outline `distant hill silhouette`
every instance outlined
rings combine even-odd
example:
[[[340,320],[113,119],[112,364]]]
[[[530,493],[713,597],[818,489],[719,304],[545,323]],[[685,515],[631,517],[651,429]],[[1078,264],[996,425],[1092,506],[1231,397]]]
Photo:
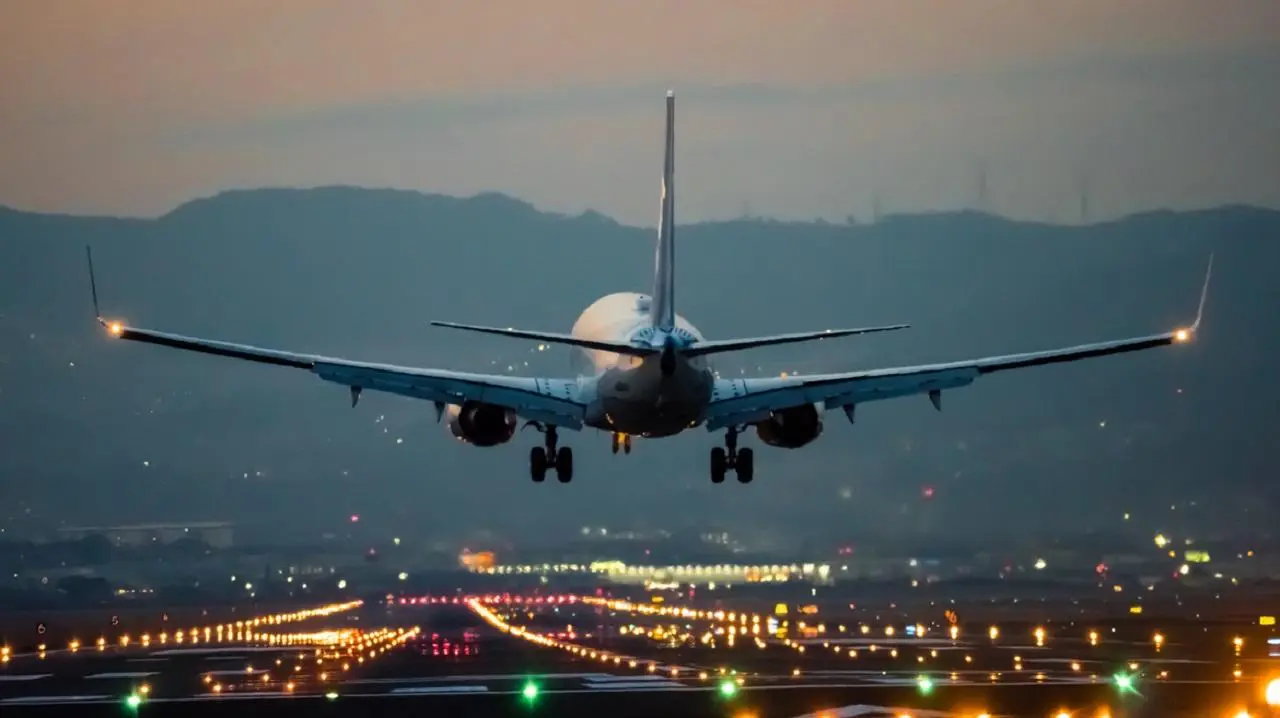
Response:
[[[1280,415],[1274,358],[1280,354],[1279,212],[1247,207],[1148,213],[1087,227],[1018,222],[973,212],[900,215],[861,225],[744,220],[678,226],[678,309],[711,338],[904,321],[914,327],[898,334],[755,351],[721,359],[721,372],[823,371],[1021,351],[1164,330],[1191,319],[1207,255],[1218,254],[1202,340],[1189,347],[989,377],[945,397],[941,415],[920,398],[866,406],[852,428],[837,411],[817,444],[796,452],[761,447],[756,483],[713,487],[706,476],[706,451],[721,439],[700,430],[666,442],[640,442],[631,457],[610,456],[607,437],[591,431],[566,438],[578,450],[579,478],[570,486],[531,484],[525,466],[531,431],[498,450],[475,449],[449,440],[428,404],[368,394],[353,411],[343,390],[299,372],[108,341],[93,325],[83,246],[93,244],[104,312],[151,328],[361,359],[482,370],[568,374],[564,351],[537,353],[526,343],[428,328],[434,318],[565,332],[585,305],[608,291],[649,289],[654,230],[624,226],[600,214],[555,215],[498,193],[458,198],[399,191],[333,188],[236,191],[190,202],[157,219],[85,218],[0,210],[0,507],[31,505],[37,514],[91,522],[232,516],[271,535],[315,535],[360,512],[363,526],[427,533],[482,527],[515,537],[547,536],[583,525],[760,527],[796,541],[825,537],[968,536],[1022,528],[1090,527],[1121,530],[1120,513],[1133,511],[1135,533],[1192,515],[1230,517],[1231,525],[1266,524]],[[937,487],[933,500],[920,499],[925,484]]]

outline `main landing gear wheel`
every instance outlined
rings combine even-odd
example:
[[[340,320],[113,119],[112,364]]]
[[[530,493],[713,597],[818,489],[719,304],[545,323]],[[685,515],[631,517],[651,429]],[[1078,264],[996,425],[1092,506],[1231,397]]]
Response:
[[[561,483],[567,483],[572,480],[573,472],[573,457],[572,450],[568,447],[560,447],[556,456],[555,467],[557,478]]]
[[[735,473],[739,482],[744,484],[752,482],[754,475],[754,451],[749,448],[737,449],[737,436],[740,431],[737,427],[731,427],[726,433],[726,446],[712,448],[710,456],[710,466],[711,482],[718,484],[724,481],[726,473],[731,470]]]
[[[530,467],[531,477],[534,482],[539,483],[544,482],[548,466],[548,459],[546,450],[542,447],[533,447],[530,453]]]
[[[557,447],[558,435],[555,426],[539,427],[539,430],[543,432],[545,437],[545,446],[532,448],[530,454],[530,472],[532,480],[537,483],[545,481],[547,469],[554,469],[558,482],[567,483],[571,481],[573,476],[573,455],[570,447]]]

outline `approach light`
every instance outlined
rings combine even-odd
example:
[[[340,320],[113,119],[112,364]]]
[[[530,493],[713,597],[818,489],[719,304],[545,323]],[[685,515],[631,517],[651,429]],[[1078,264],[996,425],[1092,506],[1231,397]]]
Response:
[[[1273,707],[1280,707],[1280,677],[1272,680],[1266,685],[1264,697],[1266,704]]]

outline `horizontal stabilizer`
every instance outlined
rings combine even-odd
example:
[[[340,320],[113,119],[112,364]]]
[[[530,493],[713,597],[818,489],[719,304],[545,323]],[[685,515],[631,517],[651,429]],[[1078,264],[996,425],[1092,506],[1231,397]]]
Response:
[[[699,342],[681,351],[686,356],[695,356],[736,351],[765,346],[802,342],[856,335],[898,330],[908,328],[908,323],[874,327],[839,329],[785,334],[746,338]]]
[[[523,330],[482,326],[436,321],[431,321],[430,325],[509,337],[527,339],[547,343],[568,345],[626,355],[645,356],[656,354],[658,350],[651,347],[639,346],[627,343],[595,340],[582,338],[567,334]]]

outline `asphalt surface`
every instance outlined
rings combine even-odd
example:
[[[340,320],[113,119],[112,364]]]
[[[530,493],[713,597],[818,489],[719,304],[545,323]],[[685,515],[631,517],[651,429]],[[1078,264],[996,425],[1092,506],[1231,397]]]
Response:
[[[273,636],[238,637],[232,632],[198,641],[134,637],[129,641],[12,654],[0,670],[0,715],[57,714],[220,715],[261,714],[337,715],[630,716],[938,716],[1090,716],[1234,716],[1246,708],[1255,716],[1271,715],[1261,702],[1266,681],[1280,674],[1280,659],[1268,657],[1270,630],[1248,625],[1173,624],[1156,639],[1149,624],[1136,622],[1092,626],[1046,623],[1038,644],[1034,624],[1008,624],[993,641],[986,626],[959,625],[953,641],[948,624],[927,626],[924,637],[907,635],[915,626],[896,625],[891,637],[884,625],[840,623],[841,616],[823,616],[822,632],[804,639],[793,616],[788,639],[766,635],[766,616],[757,635],[750,633],[751,619],[650,615],[578,602],[553,605],[376,605],[322,618],[259,627]],[[298,636],[324,630],[348,630],[345,646],[334,634]],[[668,629],[661,640],[639,634],[658,626]],[[735,626],[733,647],[728,645],[728,625]]]

